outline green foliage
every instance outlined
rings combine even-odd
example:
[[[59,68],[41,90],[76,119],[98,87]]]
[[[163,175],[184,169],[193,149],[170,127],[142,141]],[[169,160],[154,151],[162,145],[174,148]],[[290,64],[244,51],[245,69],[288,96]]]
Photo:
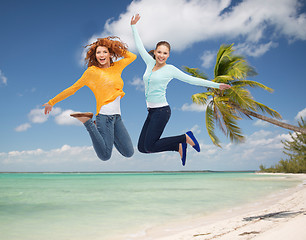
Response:
[[[219,147],[221,147],[220,144],[220,142],[218,138],[215,134],[214,132],[215,128],[214,113],[213,109],[212,108],[211,104],[209,104],[206,109],[206,125],[207,131],[213,143]]]
[[[184,69],[188,68],[188,72],[193,75],[196,75],[200,78],[207,79],[209,78],[208,75],[204,74],[206,73],[202,73],[198,70],[200,69],[194,68],[189,68],[185,66],[183,66],[183,70]]]
[[[217,54],[216,63],[215,67],[214,72],[215,77],[218,76],[226,75],[231,76],[236,79],[244,79],[248,76],[253,76],[257,75],[257,74],[254,68],[248,64],[244,57],[239,55],[234,54],[233,44],[230,45],[222,44]]]
[[[261,172],[270,172],[275,173],[279,172],[284,173],[306,173],[306,134],[295,132],[294,134],[290,133],[291,139],[290,141],[286,140],[287,141],[280,141],[283,143],[284,147],[284,151],[283,151],[289,158],[285,160],[281,160],[276,164],[270,168],[266,168],[262,165],[259,166]],[[303,119],[301,117],[301,121],[299,122],[298,123],[300,127],[306,128],[306,125]]]
[[[231,141],[236,143],[243,142],[245,138],[242,133],[242,131],[237,122],[244,117],[251,117],[243,111],[244,109],[256,112],[259,111],[270,115],[279,118],[281,117],[276,111],[255,100],[247,88],[259,88],[271,92],[274,90],[256,81],[245,80],[249,76],[253,76],[257,74],[254,68],[250,66],[243,56],[234,54],[233,44],[230,45],[221,45],[216,58],[216,64],[214,70],[214,77],[213,82],[229,84],[231,88],[223,91],[218,89],[208,88],[206,92],[194,94],[192,97],[193,102],[199,104],[206,105],[206,125],[207,131],[213,143],[221,148],[220,142],[215,133],[215,126],[218,126],[225,135],[230,138]],[[185,66],[183,69],[195,77],[207,79],[206,75],[195,68],[189,68]]]

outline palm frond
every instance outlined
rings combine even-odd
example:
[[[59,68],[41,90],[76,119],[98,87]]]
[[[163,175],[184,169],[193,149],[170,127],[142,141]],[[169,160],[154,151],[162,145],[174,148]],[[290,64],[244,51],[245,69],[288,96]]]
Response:
[[[238,126],[237,122],[240,118],[236,115],[235,111],[230,111],[231,107],[230,107],[221,100],[223,99],[215,99],[214,104],[216,108],[217,106],[220,115],[222,116],[220,117],[219,118],[219,124],[222,129],[225,129],[225,134],[229,137],[231,141],[236,143],[243,142],[245,138],[242,134],[242,129]]]
[[[219,111],[222,112],[222,115],[227,115],[236,120],[241,120],[241,117],[238,116],[236,110],[229,104],[230,98],[227,96],[220,96],[222,97],[218,97],[214,98],[214,102],[218,108]]]
[[[203,105],[207,104],[208,97],[211,95],[207,93],[202,92],[204,93],[199,93],[192,95],[192,101],[197,104],[201,104]]]
[[[253,101],[254,101],[252,96],[248,90],[244,88],[242,88],[238,86],[234,86],[228,90],[228,96],[231,100],[231,101],[240,106],[243,108],[254,110],[256,110],[256,109],[253,105]]]
[[[190,68],[186,66],[181,67],[183,68],[183,70],[191,74],[192,76],[204,79],[209,79],[208,75],[204,74],[206,73],[200,72],[201,71],[197,68]]]
[[[221,45],[219,50],[217,54],[216,62],[214,70],[214,75],[215,77],[220,75],[224,75],[226,74],[222,74],[223,70],[222,67],[225,65],[221,63],[227,61],[230,59],[231,59],[231,55],[233,51],[232,46],[234,45],[232,44],[230,45],[224,44],[222,45]]]
[[[230,118],[224,117],[224,124],[226,125],[227,129],[227,136],[230,138],[231,142],[238,143],[244,142],[245,141],[245,137],[243,136],[241,128],[238,126],[237,121]]]
[[[245,79],[247,76],[247,66],[244,61],[245,60],[240,59],[239,61],[233,62],[234,63],[230,64],[231,68],[228,70],[227,74],[234,77],[236,79]]]
[[[247,86],[250,87],[254,88],[258,87],[263,89],[269,92],[273,92],[274,91],[273,89],[266,86],[265,85],[255,81],[247,80],[243,80],[239,81],[236,81],[232,82],[232,86],[247,87]]]
[[[266,113],[273,117],[278,119],[282,119],[281,115],[276,111],[263,104],[256,101],[254,101],[254,106],[256,106],[262,113]]]
[[[224,134],[226,134],[226,128],[223,123],[222,121],[223,119],[222,120],[222,115],[219,110],[218,106],[215,104],[213,104],[213,108],[214,112],[215,121],[217,125]]]
[[[257,73],[255,69],[246,61],[245,57],[240,55],[234,54],[233,44],[229,45],[221,45],[217,55],[216,63],[214,71],[214,77],[216,78],[217,76],[224,75],[228,75],[233,77],[237,79],[244,79],[248,76],[253,76],[257,75]]]
[[[218,138],[215,134],[214,131],[215,131],[214,112],[211,104],[209,104],[206,109],[205,118],[206,123],[206,127],[208,134],[212,141],[215,145],[221,148],[220,142]]]
[[[231,81],[235,80],[234,79],[232,76],[226,75],[220,75],[222,76],[217,76],[211,81],[219,83],[224,83],[228,84],[232,82]]]
[[[228,64],[229,66],[227,74],[234,77],[236,79],[244,79],[248,76],[253,76],[257,75],[257,74],[254,68],[248,64],[244,57],[236,55],[232,56],[232,61],[229,63]]]

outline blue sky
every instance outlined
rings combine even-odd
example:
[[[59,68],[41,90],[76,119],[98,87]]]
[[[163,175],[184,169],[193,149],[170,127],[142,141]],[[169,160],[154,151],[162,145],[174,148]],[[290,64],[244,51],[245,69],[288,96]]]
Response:
[[[121,101],[122,115],[135,147],[135,155],[127,160],[114,149],[112,159],[106,162],[99,161],[92,148],[91,141],[84,127],[68,115],[73,111],[95,111],[95,100],[92,92],[86,86],[69,98],[55,105],[51,115],[46,118],[42,113],[43,109],[41,105],[78,80],[86,68],[83,60],[84,46],[97,38],[112,35],[120,36],[129,46],[130,51],[137,53],[134,46],[130,26],[130,19],[133,14],[140,13],[142,17],[137,27],[147,50],[153,49],[157,41],[166,40],[170,42],[173,49],[168,62],[180,68],[186,66],[198,68],[212,77],[213,68],[216,54],[221,44],[234,42],[237,52],[245,55],[250,64],[256,68],[258,75],[251,79],[262,83],[274,89],[273,94],[255,89],[250,89],[256,100],[265,104],[279,112],[287,123],[297,125],[297,118],[306,116],[305,86],[306,20],[305,5],[304,1],[292,0],[247,0],[241,1],[219,0],[164,0],[112,1],[53,1],[49,0],[30,1],[1,1],[0,27],[1,31],[0,46],[0,100],[1,120],[0,171],[140,171],[163,170],[257,170],[260,164],[269,166],[284,158],[282,140],[288,139],[290,131],[255,120],[241,120],[239,123],[246,137],[246,143],[234,145],[218,131],[216,131],[222,142],[222,149],[214,146],[210,140],[206,131],[204,119],[205,112],[204,108],[192,104],[191,95],[203,91],[201,87],[189,85],[174,79],[168,86],[167,98],[172,110],[172,115],[163,136],[181,134],[189,130],[193,130],[201,145],[201,154],[189,147],[186,166],[182,168],[178,153],[172,152],[145,155],[138,152],[136,148],[139,134],[147,114],[142,81],[141,81],[145,66],[140,57],[123,71],[125,97]]]

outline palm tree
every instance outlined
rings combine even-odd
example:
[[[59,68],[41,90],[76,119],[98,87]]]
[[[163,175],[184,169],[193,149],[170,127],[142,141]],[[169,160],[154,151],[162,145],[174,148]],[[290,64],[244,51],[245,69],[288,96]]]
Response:
[[[256,81],[246,80],[247,77],[257,75],[257,74],[253,67],[249,65],[243,56],[234,54],[233,44],[229,45],[222,45],[219,50],[217,55],[216,64],[214,70],[214,78],[212,81],[219,83],[225,83],[231,85],[231,88],[223,91],[208,87],[206,92],[194,94],[192,97],[194,103],[206,105],[206,127],[209,135],[214,144],[220,147],[220,142],[218,138],[215,134],[215,125],[219,126],[223,133],[233,142],[241,142],[245,140],[241,129],[238,125],[237,121],[245,117],[249,118],[254,117],[281,127],[291,130],[303,133],[306,133],[306,129],[291,125],[278,120],[276,119],[281,119],[281,115],[276,111],[261,103],[254,100],[254,99],[247,87],[264,89],[269,92],[273,92],[274,90]],[[194,68],[184,67],[184,70],[196,77],[207,79],[206,75]],[[258,112],[264,113],[274,117],[272,118],[259,114]]]
[[[291,140],[280,141],[284,144],[284,149],[283,153],[287,155],[290,159],[283,160],[283,159],[273,166],[269,167],[271,168],[266,168],[262,165],[258,166],[262,172],[274,172],[297,173],[306,173],[306,134],[303,134],[295,132],[294,134],[290,133]],[[302,128],[306,128],[306,123],[302,117],[298,123],[298,125]]]

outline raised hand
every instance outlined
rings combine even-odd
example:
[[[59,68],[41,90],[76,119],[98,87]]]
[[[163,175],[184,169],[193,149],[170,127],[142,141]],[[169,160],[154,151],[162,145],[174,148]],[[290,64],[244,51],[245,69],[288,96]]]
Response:
[[[140,15],[137,13],[136,15],[132,16],[131,23],[131,25],[135,25],[139,20],[140,19]]]

